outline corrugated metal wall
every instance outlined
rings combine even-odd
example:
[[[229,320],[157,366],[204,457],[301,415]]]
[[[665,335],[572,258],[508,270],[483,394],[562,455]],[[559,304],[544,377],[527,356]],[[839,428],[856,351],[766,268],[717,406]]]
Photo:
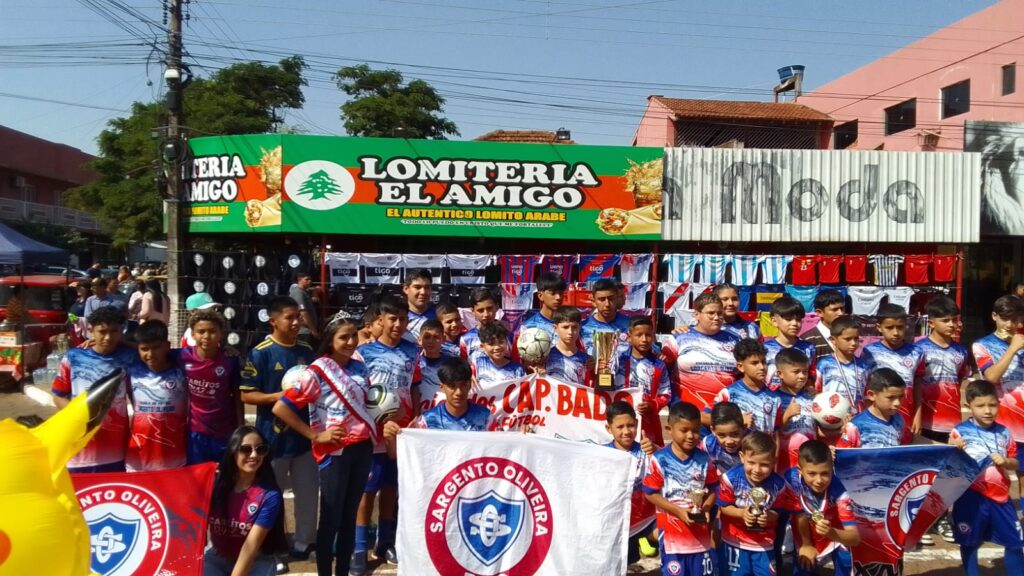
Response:
[[[667,240],[761,242],[893,242],[960,243],[979,241],[980,155],[964,153],[690,148],[666,149],[663,238]]]

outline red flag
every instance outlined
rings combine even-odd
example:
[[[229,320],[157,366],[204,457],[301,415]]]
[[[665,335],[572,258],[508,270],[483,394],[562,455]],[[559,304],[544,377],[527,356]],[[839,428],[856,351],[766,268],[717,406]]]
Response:
[[[206,539],[208,509],[212,490],[216,464],[207,463],[177,469],[149,472],[80,474],[72,476],[77,498],[91,533],[91,567],[94,572],[111,576],[189,575],[202,573],[203,555]]]

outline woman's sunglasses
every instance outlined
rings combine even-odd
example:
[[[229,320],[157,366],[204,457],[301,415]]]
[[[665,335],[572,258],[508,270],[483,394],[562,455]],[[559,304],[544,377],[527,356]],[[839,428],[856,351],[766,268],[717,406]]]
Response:
[[[269,449],[267,445],[263,444],[257,446],[247,445],[239,445],[238,452],[246,456],[250,456],[255,452],[257,456],[264,456],[268,453]]]

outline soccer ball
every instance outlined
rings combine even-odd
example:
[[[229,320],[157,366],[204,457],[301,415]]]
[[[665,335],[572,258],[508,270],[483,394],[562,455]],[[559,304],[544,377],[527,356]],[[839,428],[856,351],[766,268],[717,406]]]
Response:
[[[541,361],[548,356],[552,343],[550,334],[541,328],[524,328],[520,334],[517,343],[517,348],[521,359],[527,362],[533,363]]]
[[[299,378],[302,372],[306,369],[306,365],[296,365],[287,370],[281,380],[281,387],[283,391],[299,388]]]
[[[382,385],[370,385],[367,390],[367,396],[366,405],[370,414],[378,424],[383,421],[388,417],[398,412],[400,408],[400,401],[397,395]]]
[[[851,410],[851,405],[848,399],[844,396],[836,392],[822,392],[814,397],[811,406],[811,415],[816,422],[824,429],[833,430],[839,429],[845,422]]]

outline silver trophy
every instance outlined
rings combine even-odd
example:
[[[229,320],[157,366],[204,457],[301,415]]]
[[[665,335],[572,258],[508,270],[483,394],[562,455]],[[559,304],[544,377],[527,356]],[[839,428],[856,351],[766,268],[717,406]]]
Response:
[[[753,487],[750,492],[750,497],[751,503],[749,512],[759,520],[761,516],[765,514],[765,504],[768,498],[768,492],[764,489],[760,487]],[[763,528],[755,524],[754,526],[750,527],[750,530],[755,531],[763,530]]]
[[[707,522],[707,519],[702,509],[702,505],[706,495],[706,489],[702,488],[698,488],[689,490],[689,494],[691,501],[691,506],[688,512],[689,517],[693,522],[702,524]]]

